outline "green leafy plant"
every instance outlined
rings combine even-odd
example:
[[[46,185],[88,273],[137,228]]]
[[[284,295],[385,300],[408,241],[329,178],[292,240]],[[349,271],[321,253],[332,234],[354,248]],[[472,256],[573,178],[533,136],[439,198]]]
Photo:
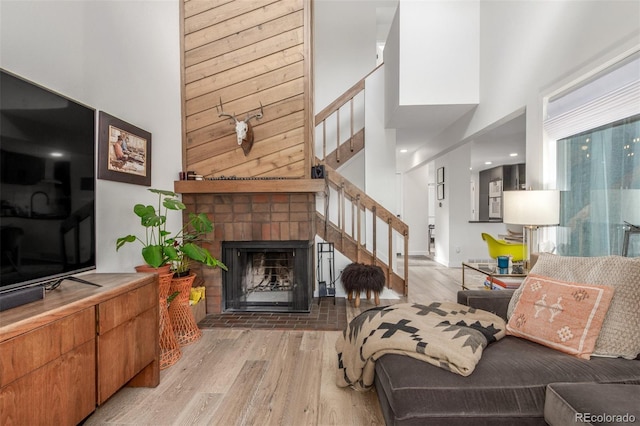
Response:
[[[171,238],[166,241],[172,243],[176,251],[176,257],[172,259],[174,272],[183,273],[189,270],[191,260],[199,262],[211,267],[219,267],[227,271],[227,267],[220,261],[212,256],[208,250],[198,244],[206,240],[202,237],[213,231],[213,224],[204,213],[197,214],[193,213],[189,213],[189,219],[179,232],[175,238]]]
[[[212,256],[208,250],[200,246],[200,242],[205,241],[202,236],[213,231],[213,224],[204,213],[197,214],[189,213],[189,219],[179,231],[174,235],[166,229],[166,222],[167,214],[170,210],[181,211],[187,207],[177,198],[178,194],[171,191],[156,189],[148,189],[158,196],[157,206],[140,204],[136,204],[133,209],[134,214],[140,218],[140,222],[145,231],[144,237],[129,235],[116,239],[116,251],[127,243],[140,242],[143,247],[141,252],[144,260],[149,265],[156,268],[168,264],[173,264],[175,270],[184,271],[189,265],[190,260],[197,261],[211,267],[219,267],[227,271],[227,266]]]

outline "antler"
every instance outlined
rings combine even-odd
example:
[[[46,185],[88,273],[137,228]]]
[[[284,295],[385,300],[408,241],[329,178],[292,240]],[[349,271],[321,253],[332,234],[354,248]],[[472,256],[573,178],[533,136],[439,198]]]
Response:
[[[249,122],[252,118],[261,119],[263,116],[263,107],[260,101],[260,112],[256,114],[250,115],[247,112],[247,117],[245,120],[245,122]]]
[[[216,108],[219,113],[219,117],[228,117],[235,121],[236,122],[238,121],[235,116],[235,115],[224,113],[223,110],[222,101],[220,96],[220,110],[216,104]]]

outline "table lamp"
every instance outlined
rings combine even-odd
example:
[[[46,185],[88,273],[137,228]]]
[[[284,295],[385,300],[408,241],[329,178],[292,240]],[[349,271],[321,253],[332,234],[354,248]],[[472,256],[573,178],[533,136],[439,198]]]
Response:
[[[519,191],[507,191],[503,192],[503,222],[508,224],[521,225],[527,229],[527,250],[526,269],[529,270],[531,263],[531,256],[534,251],[533,236],[535,231],[541,226],[553,226],[559,224],[560,204],[560,190],[521,190]]]

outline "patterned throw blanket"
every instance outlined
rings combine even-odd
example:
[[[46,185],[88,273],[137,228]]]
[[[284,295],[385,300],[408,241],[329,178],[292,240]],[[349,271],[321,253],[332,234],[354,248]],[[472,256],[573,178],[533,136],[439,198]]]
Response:
[[[375,361],[383,355],[391,353],[407,355],[464,376],[470,375],[474,370],[481,357],[483,349],[490,343],[501,339],[505,334],[505,323],[503,319],[491,313],[452,302],[435,302],[428,305],[414,304],[399,304],[371,309],[363,312],[353,319],[336,342],[336,349],[338,353],[338,364],[337,385],[343,387],[350,386],[357,390],[364,390],[373,386]]]

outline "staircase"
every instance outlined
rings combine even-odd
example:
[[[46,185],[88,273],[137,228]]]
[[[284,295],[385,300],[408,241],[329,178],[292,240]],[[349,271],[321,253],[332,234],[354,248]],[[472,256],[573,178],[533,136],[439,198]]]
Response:
[[[387,286],[405,297],[408,292],[408,246],[409,226],[345,178],[336,169],[365,148],[364,127],[356,131],[356,108],[364,114],[364,108],[357,103],[364,98],[366,76],[314,117],[316,130],[322,132],[322,145],[320,158],[316,155],[316,163],[324,165],[326,186],[324,204],[316,214],[316,227],[318,235],[326,241],[334,243],[334,247],[353,262],[378,265],[385,271]],[[403,243],[404,263],[400,268],[403,272],[397,273],[395,264],[398,242],[401,238]],[[341,128],[345,128],[345,121],[349,131],[345,138],[341,141]],[[329,134],[335,135],[332,142],[328,141]]]
[[[315,117],[316,129],[320,124],[322,128],[322,163],[330,166],[335,169],[347,161],[364,148],[364,127],[358,131],[354,131],[355,119],[356,98],[362,99],[364,96],[365,82],[366,76],[353,86],[319,113]],[[329,122],[333,123],[336,138],[335,142],[340,139],[341,129],[341,125],[345,120],[341,119],[341,113],[343,118],[346,113],[349,126],[349,133],[347,139],[339,143],[331,152],[327,153],[327,149],[328,143],[327,139]]]

